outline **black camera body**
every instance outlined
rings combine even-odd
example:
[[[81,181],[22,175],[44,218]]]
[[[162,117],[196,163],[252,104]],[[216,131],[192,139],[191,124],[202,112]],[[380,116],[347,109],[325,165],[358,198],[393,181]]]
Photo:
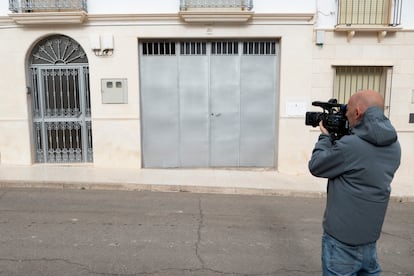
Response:
[[[327,129],[331,136],[333,140],[339,139],[343,136],[349,134],[349,123],[346,116],[346,104],[338,104],[336,99],[331,99],[327,102],[323,102],[317,101],[312,102],[312,105],[322,107],[323,112],[306,112],[305,125],[309,125],[316,128],[321,120],[323,122],[323,126]]]

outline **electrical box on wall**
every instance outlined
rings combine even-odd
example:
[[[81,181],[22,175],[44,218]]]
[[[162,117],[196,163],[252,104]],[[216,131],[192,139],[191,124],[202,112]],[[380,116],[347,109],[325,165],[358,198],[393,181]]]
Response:
[[[127,94],[128,96],[127,85],[127,79],[101,79],[101,83],[102,101],[103,104],[124,104],[128,103],[128,99]]]

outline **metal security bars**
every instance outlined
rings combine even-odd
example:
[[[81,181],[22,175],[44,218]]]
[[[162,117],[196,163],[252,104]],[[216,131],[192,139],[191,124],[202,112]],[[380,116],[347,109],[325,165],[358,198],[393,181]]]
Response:
[[[82,151],[82,125],[77,122],[46,122],[45,127],[46,135],[43,135],[43,128],[41,123],[36,122],[34,123],[35,131],[35,136],[37,140],[36,157],[36,162],[59,163],[65,163],[84,162],[83,157],[84,155]],[[88,145],[92,145],[91,127],[91,123],[87,122],[88,139]],[[88,146],[88,157],[90,157],[87,161],[92,163],[92,148]],[[49,144],[49,148],[46,152],[42,146],[43,142]]]
[[[206,55],[207,43],[205,42],[181,42],[180,45],[180,54],[183,55]]]
[[[244,42],[243,45],[243,54],[246,55],[276,55],[276,42]]]
[[[63,162],[92,162],[92,132],[91,128],[88,68],[84,67],[57,68],[53,67],[32,67],[31,72],[33,89],[32,90],[33,121],[34,125],[36,150],[36,162],[43,162],[54,163]]]
[[[388,79],[391,68],[387,67],[377,66],[336,66],[335,69],[334,96],[339,102],[344,103],[348,102],[351,95],[360,90],[365,89],[369,89],[377,91],[385,98],[386,94],[387,86],[390,81]]]
[[[261,55],[259,56],[268,55],[277,55],[276,51],[277,43],[270,41],[247,41],[243,42],[233,41],[213,41],[209,42],[197,41],[189,41],[175,42],[169,41],[171,42],[144,42],[141,47],[142,55],[149,56],[177,55],[175,54],[184,55],[207,55],[207,53],[214,55]]]
[[[79,11],[79,10],[87,12],[87,0],[9,0],[9,10],[13,12],[21,12],[54,11]]]
[[[203,8],[239,8],[242,10],[251,10],[253,7],[253,0],[180,0],[180,10],[183,11],[196,8],[196,9]]]
[[[31,85],[32,113],[35,157],[36,162],[45,163],[60,163],[93,162],[90,89],[89,80],[89,69],[84,51],[76,42],[65,36],[52,36],[40,42],[33,50],[31,54],[31,63],[30,67]]]
[[[174,42],[146,42],[142,44],[142,54],[145,55],[175,55],[176,51]]]
[[[366,25],[397,26],[401,24],[401,20],[402,0],[337,0],[338,12],[337,24],[346,26],[357,25]]]
[[[211,45],[211,53],[214,55],[237,55],[238,53],[239,42],[231,42],[221,41],[219,42],[212,42]]]

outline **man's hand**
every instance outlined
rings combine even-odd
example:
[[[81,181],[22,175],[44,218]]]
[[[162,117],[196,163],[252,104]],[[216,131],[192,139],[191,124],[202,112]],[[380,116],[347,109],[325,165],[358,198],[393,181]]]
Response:
[[[320,120],[319,125],[321,133],[329,135],[329,133],[327,129],[323,126],[323,122],[321,121]]]

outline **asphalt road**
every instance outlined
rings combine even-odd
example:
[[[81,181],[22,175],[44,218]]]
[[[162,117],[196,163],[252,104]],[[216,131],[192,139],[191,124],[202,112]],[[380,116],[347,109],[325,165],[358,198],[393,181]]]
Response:
[[[140,192],[45,189],[0,189],[0,275],[188,275],[321,275],[320,252],[321,222],[325,199],[264,196]],[[384,271],[383,275],[414,275],[414,203],[391,202],[381,238],[378,244],[380,262]]]

